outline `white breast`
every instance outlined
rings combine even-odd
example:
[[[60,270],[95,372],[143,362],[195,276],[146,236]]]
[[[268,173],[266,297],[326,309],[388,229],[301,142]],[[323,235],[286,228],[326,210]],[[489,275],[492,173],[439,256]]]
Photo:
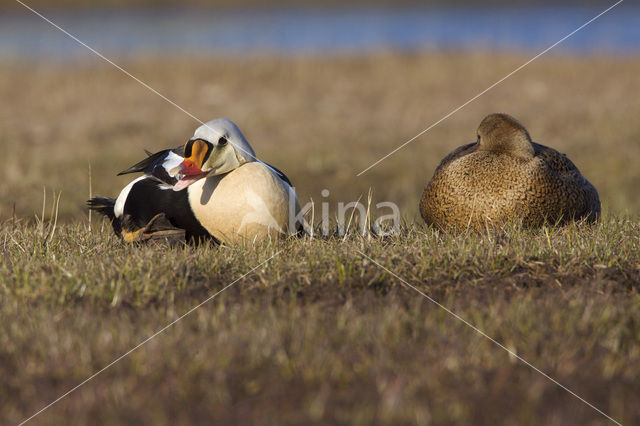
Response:
[[[212,176],[198,181],[188,188],[190,205],[196,217],[205,229],[218,239],[226,243],[245,241],[253,242],[273,236],[287,236],[290,230],[289,216],[294,217],[300,210],[295,192],[291,188],[264,165],[258,162],[249,162],[228,173],[220,176]]]

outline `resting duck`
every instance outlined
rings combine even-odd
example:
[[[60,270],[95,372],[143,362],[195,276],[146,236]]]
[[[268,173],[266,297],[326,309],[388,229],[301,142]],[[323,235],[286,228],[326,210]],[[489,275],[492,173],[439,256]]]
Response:
[[[477,142],[461,146],[444,158],[425,189],[420,202],[420,212],[426,223],[440,228],[467,229],[482,229],[499,226],[507,222],[520,222],[526,227],[537,227],[546,223],[561,224],[573,219],[584,219],[594,222],[599,216],[601,208],[597,191],[581,174],[574,164],[564,155],[553,149],[533,142],[524,126],[511,116],[504,114],[491,114],[482,120],[477,132]]]
[[[300,230],[303,224],[290,222],[290,218],[296,219],[300,210],[296,194],[288,178],[279,170],[257,159],[252,148],[237,126],[229,119],[215,119],[199,127],[185,145],[153,154],[147,152],[149,157],[117,175],[140,172],[145,174],[131,182],[122,190],[116,199],[97,197],[88,201],[89,208],[103,214],[111,220],[115,233],[127,242],[140,241],[158,236],[173,235],[181,232],[188,241],[211,239],[225,243],[260,240],[270,236],[283,235]]]

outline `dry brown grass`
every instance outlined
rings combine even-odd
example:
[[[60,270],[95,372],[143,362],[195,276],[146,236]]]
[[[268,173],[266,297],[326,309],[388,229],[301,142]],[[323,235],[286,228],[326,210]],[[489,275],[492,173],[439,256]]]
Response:
[[[211,422],[222,424],[574,424],[606,424],[605,418],[397,281],[392,276],[358,254],[361,250],[624,424],[636,424],[640,418],[640,227],[636,221],[606,217],[599,224],[529,232],[512,227],[497,235],[444,235],[416,224],[387,240],[351,238],[308,241],[296,239],[252,248],[183,247],[122,245],[109,231],[88,233],[86,225],[61,225],[53,238],[47,240],[29,223],[2,224],[0,279],[0,423],[14,424],[32,414],[276,252],[283,253],[35,419],[34,424],[176,424]]]
[[[605,211],[637,212],[640,205],[640,128],[640,102],[634,94],[640,92],[640,59],[548,56],[534,63],[358,179],[355,174],[526,60],[525,56],[482,54],[432,54],[416,56],[383,54],[358,58],[277,59],[271,58],[236,59],[231,57],[154,59],[124,62],[124,67],[205,121],[222,115],[232,119],[243,129],[259,156],[286,171],[296,185],[301,199],[320,201],[322,188],[330,189],[329,204],[356,199],[371,187],[377,200],[395,201],[408,218],[415,217],[420,192],[441,158],[455,147],[475,139],[475,129],[483,116],[496,110],[512,114],[526,125],[534,139],[566,153],[600,192]],[[88,196],[88,167],[91,162],[94,194],[115,195],[131,178],[114,175],[143,157],[143,148],[156,150],[183,143],[199,124],[108,65],[91,60],[83,62],[60,64],[5,62],[0,70],[1,124],[0,148],[4,154],[3,182],[0,192],[0,218],[11,218],[14,203],[17,216],[30,216],[40,209],[43,187],[62,192],[61,219],[78,220],[86,214],[82,203]]]
[[[91,232],[83,204],[89,193],[88,163],[92,169],[93,194],[114,196],[130,179],[114,175],[142,157],[144,148],[155,150],[183,143],[198,124],[109,66],[96,62],[57,63],[4,61],[0,70],[0,148],[4,154],[0,208],[0,423],[18,423],[280,248],[285,253],[37,418],[36,424],[85,423],[226,423],[295,424],[315,422],[341,424],[602,424],[606,419],[411,291],[356,252],[363,250],[624,424],[640,421],[640,298],[640,231],[637,215],[640,191],[639,59],[548,56],[530,66],[360,178],[356,173],[528,59],[524,56],[483,53],[409,55],[382,54],[356,58],[143,58],[123,63],[126,68],[204,120],[225,115],[240,124],[259,156],[285,170],[297,187],[302,200],[322,201],[320,190],[330,189],[329,204],[356,199],[372,188],[376,200],[391,200],[399,204],[407,223],[400,236],[387,239],[338,239],[294,240],[252,248],[232,247],[123,246],[111,233],[106,223],[94,220]],[[566,152],[601,194],[605,218],[595,225],[533,231],[510,228],[493,235],[445,235],[424,227],[416,216],[419,194],[440,159],[456,146],[474,139],[476,126],[485,114],[497,111],[510,113],[526,124],[534,140]],[[62,191],[58,224],[27,220],[42,211],[42,186],[47,188],[46,218],[51,216],[53,191]]]

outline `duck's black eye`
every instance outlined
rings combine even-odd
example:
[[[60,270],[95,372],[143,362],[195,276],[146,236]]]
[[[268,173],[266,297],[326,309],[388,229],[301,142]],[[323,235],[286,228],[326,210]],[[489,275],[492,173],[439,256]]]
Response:
[[[191,156],[194,140],[188,140],[184,148],[184,157],[187,158]]]
[[[221,146],[223,146],[227,144],[228,140],[227,141],[226,137],[220,137],[218,141],[218,145]]]

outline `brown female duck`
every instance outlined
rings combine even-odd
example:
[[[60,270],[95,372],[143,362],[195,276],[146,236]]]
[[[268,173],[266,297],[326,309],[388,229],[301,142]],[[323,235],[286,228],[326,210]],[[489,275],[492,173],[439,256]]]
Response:
[[[424,190],[420,204],[420,212],[426,223],[444,229],[450,228],[459,230],[492,228],[510,222],[518,222],[527,227],[539,227],[545,223],[562,224],[574,219],[597,220],[601,209],[597,191],[582,175],[575,165],[564,155],[553,149],[531,141],[529,134],[522,124],[507,114],[491,114],[482,120],[477,132],[477,142],[461,146],[444,158]]]

